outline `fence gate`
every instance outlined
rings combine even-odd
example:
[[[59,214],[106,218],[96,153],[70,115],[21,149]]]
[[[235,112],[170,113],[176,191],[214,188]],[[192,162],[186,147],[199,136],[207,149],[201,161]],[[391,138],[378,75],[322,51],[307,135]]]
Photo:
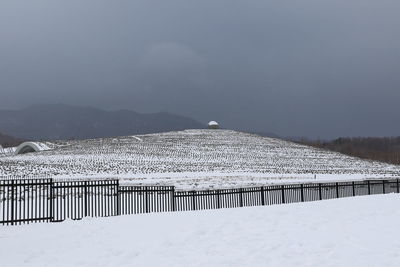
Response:
[[[52,217],[51,210],[52,203],[51,196],[52,179],[11,179],[9,180],[0,180],[0,224],[5,224],[10,225],[33,222],[40,222],[51,221]]]

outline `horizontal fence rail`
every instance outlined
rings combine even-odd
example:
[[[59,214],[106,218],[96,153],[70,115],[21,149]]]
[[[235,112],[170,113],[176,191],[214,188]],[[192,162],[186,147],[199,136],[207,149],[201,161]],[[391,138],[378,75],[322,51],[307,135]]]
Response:
[[[9,225],[36,222],[60,222],[68,219],[77,220],[87,217],[103,217],[154,212],[187,211],[243,207],[269,205],[302,202],[376,194],[400,193],[399,179],[355,181],[330,183],[293,184],[231,189],[223,189],[199,191],[176,191],[174,186],[120,186],[118,180],[92,180],[60,181],[49,178],[33,179],[8,179],[0,179],[0,224]]]

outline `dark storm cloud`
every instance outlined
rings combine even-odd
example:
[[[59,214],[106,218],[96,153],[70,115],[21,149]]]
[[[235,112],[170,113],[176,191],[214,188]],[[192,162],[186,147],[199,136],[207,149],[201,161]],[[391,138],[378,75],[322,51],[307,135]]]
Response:
[[[29,1],[2,0],[0,6],[0,108],[17,108],[36,103],[61,102],[82,105],[92,105],[109,109],[126,108],[144,112],[167,111],[190,116],[203,121],[218,119],[225,127],[278,133],[284,135],[327,137],[358,135],[400,135],[399,113],[400,85],[400,2],[387,0],[375,1],[368,0],[218,1],[213,0],[193,1],[106,1],[102,0],[70,1],[45,0]]]

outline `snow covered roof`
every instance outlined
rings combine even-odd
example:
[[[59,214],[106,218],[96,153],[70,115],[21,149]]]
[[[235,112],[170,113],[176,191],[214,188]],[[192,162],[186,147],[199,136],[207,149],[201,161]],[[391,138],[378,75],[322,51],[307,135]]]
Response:
[[[214,126],[219,125],[216,121],[211,121],[207,124],[210,126]]]

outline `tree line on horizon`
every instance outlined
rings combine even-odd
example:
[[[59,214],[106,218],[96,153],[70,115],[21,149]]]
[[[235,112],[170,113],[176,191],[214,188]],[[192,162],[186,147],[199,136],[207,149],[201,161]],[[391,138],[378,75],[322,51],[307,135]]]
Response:
[[[400,136],[398,137],[362,137],[342,138],[338,138],[332,141],[326,141],[302,139],[295,142],[319,148],[326,149],[344,154],[361,158],[379,161],[392,164],[400,164]]]

